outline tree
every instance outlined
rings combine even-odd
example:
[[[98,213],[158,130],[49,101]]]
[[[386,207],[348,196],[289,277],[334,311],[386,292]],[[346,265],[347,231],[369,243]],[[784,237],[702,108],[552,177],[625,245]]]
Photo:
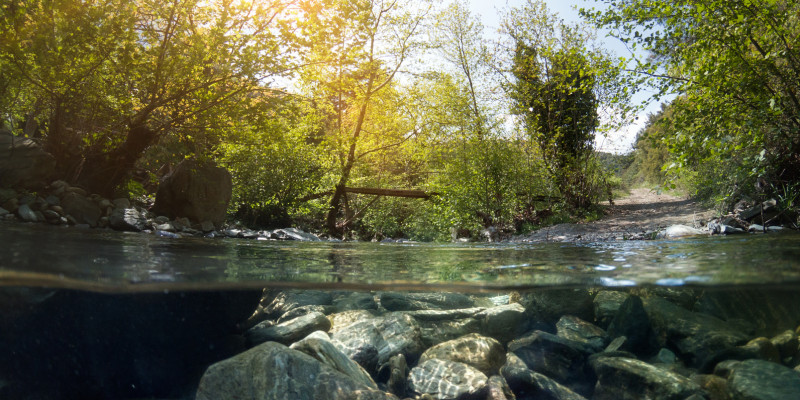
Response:
[[[339,169],[326,218],[326,228],[331,235],[342,236],[343,226],[337,224],[345,198],[345,189],[350,181],[355,167],[365,153],[374,153],[393,146],[391,141],[369,149],[360,148],[366,140],[366,136],[380,137],[387,132],[370,120],[370,114],[380,105],[375,102],[385,92],[390,90],[398,73],[418,45],[417,37],[428,6],[403,1],[375,0],[341,1],[331,0],[330,2],[310,3],[309,22],[304,33],[312,45],[310,57],[311,63],[301,76],[304,84],[322,98],[332,118],[328,128],[328,142],[337,154]]]
[[[149,0],[89,2],[78,0],[17,0],[3,6],[0,21],[0,65],[23,84],[14,87],[16,100],[9,112],[29,124],[35,120],[41,127],[45,148],[55,156],[63,178],[81,183],[94,192],[110,196],[116,187],[128,178],[137,161],[150,146],[167,137],[179,137],[189,141],[193,136],[206,135],[217,126],[214,111],[233,106],[253,92],[267,90],[268,79],[286,70],[291,45],[285,23],[279,21],[288,5],[280,1],[221,1],[179,0],[165,2]]]
[[[616,110],[618,115],[623,117],[628,110],[626,105],[629,95],[622,82],[620,64],[614,62],[604,51],[592,47],[592,35],[581,27],[566,25],[549,12],[543,4],[530,1],[519,9],[513,9],[506,17],[502,27],[512,40],[513,55],[510,70],[512,77],[507,88],[514,103],[513,112],[520,117],[529,138],[539,146],[542,155],[566,202],[574,209],[586,209],[606,190],[597,191],[592,181],[596,178],[588,174],[594,139],[601,122],[599,109]]]
[[[645,60],[640,60],[634,69],[662,94],[675,92],[679,97],[672,104],[673,114],[669,119],[676,133],[667,140],[676,162],[671,171],[678,175],[702,170],[704,179],[697,186],[714,185],[709,193],[720,201],[732,203],[739,196],[753,192],[758,188],[774,192],[800,181],[800,58],[797,53],[797,38],[800,31],[800,4],[793,0],[747,1],[651,1],[635,0],[626,2],[604,1],[609,6],[602,11],[588,10],[583,12],[598,24],[611,30],[632,47],[641,48],[652,54]]]

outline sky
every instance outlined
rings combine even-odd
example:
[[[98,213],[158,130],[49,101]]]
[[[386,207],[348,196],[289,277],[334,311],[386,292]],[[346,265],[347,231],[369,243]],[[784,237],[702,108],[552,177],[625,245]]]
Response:
[[[652,103],[639,115],[637,121],[619,131],[609,133],[608,137],[598,137],[596,141],[596,147],[602,151],[618,153],[625,153],[631,150],[637,133],[644,127],[648,114],[656,112],[660,109],[660,103]],[[527,0],[504,0],[498,1],[476,0],[468,0],[473,14],[480,16],[487,36],[495,35],[499,26],[500,16],[500,10],[525,4]],[[556,13],[567,22],[578,22],[580,18],[577,8],[590,8],[599,6],[598,2],[591,0],[544,0],[550,11]],[[598,40],[609,50],[620,56],[630,56],[629,50],[616,38],[608,37],[601,31],[598,35]],[[635,101],[643,101],[647,96],[641,95]]]

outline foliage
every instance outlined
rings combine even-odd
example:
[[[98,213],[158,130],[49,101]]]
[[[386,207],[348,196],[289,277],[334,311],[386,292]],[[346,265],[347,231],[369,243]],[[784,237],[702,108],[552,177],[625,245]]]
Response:
[[[798,75],[800,64],[796,49],[800,20],[800,4],[793,0],[761,1],[670,1],[634,0],[625,2],[604,1],[608,7],[601,11],[583,11],[594,21],[616,33],[633,48],[642,48],[652,55],[635,66],[636,71],[662,94],[676,93],[680,96],[672,105],[673,114],[669,118],[673,134],[665,138],[675,163],[669,170],[672,176],[682,176],[691,171],[699,180],[692,183],[699,194],[731,205],[737,197],[756,194],[762,188],[774,190],[800,181],[800,82]],[[768,185],[756,184],[762,180]]]
[[[645,185],[661,187],[666,184],[666,169],[671,162],[666,140],[672,136],[670,126],[668,122],[672,111],[664,104],[660,112],[650,115],[645,126],[637,135],[634,146],[633,159],[631,164],[625,171],[626,180],[634,185]]]
[[[588,159],[592,155],[594,135],[600,124],[598,111],[604,102],[609,109],[617,108],[623,119],[626,110],[622,103],[629,98],[621,80],[620,66],[601,50],[591,47],[592,35],[579,27],[565,24],[547,11],[543,4],[530,1],[522,7],[511,11],[503,25],[513,41],[513,55],[511,69],[513,80],[507,88],[514,103],[514,113],[521,117],[525,131],[532,141],[538,145],[545,162],[565,201],[575,210],[589,208],[600,194],[609,190],[596,186],[599,176],[592,176],[596,165]]]

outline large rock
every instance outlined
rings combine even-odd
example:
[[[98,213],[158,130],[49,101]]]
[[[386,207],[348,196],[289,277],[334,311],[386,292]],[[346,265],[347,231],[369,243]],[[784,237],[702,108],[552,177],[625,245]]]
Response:
[[[303,352],[317,359],[321,362],[341,372],[354,380],[374,389],[378,388],[368,373],[359,365],[350,359],[333,345],[327,335],[321,331],[316,331],[315,335],[311,335],[291,345],[290,348]]]
[[[511,367],[503,367],[502,374],[512,391],[521,399],[534,399],[571,400],[585,400],[586,398],[576,393],[552,379],[546,376],[533,371],[527,368]]]
[[[669,371],[655,367],[642,361],[634,359],[617,357],[601,357],[594,360],[592,365],[597,375],[598,381],[594,393],[593,400],[629,400],[648,399],[683,400],[693,395],[702,396],[702,391],[698,385],[688,379]]]
[[[728,385],[734,400],[772,400],[795,399],[800,398],[800,374],[782,365],[762,360],[747,360],[736,364],[733,368],[728,379]]]
[[[67,192],[61,200],[61,203],[65,213],[73,217],[78,224],[87,224],[92,227],[96,227],[100,219],[103,215],[103,211],[91,200],[75,192]]]
[[[568,387],[572,390],[582,395],[588,395],[592,391],[593,374],[587,363],[588,357],[595,352],[589,345],[544,332],[536,331],[529,335],[510,342],[507,348],[526,364],[527,368],[547,376]]]
[[[678,351],[684,362],[691,366],[706,369],[714,367],[710,363],[716,362],[718,354],[723,354],[732,350],[737,346],[747,343],[749,339],[746,333],[742,332],[738,327],[710,315],[690,311],[659,297],[652,297],[644,300],[644,306],[656,335],[661,338],[674,349]]]
[[[296,400],[381,399],[397,399],[393,395],[370,388],[310,356],[302,352],[290,349],[283,345],[272,342],[268,342],[233,357],[210,366],[201,379],[196,396],[197,400],[253,399],[266,400],[277,399]]]
[[[385,316],[358,321],[336,331],[332,336],[333,343],[349,357],[371,372],[377,367],[387,364],[390,358],[397,354],[403,354],[410,362],[417,360],[423,349],[419,325],[412,317],[398,313]]]
[[[584,320],[589,321],[593,320],[593,298],[587,289],[552,289],[536,291],[524,294],[520,302],[525,308],[528,315],[536,321],[554,324],[564,315],[572,315]]]
[[[109,216],[109,225],[113,230],[138,232],[147,228],[148,222],[146,218],[142,216],[138,210],[134,208],[116,208]]]
[[[506,354],[503,345],[495,339],[482,336],[478,334],[470,334],[459,338],[441,343],[430,348],[424,352],[420,358],[420,363],[430,359],[438,359],[463,363],[479,370],[489,376],[497,372],[501,366],[505,363]]]
[[[39,144],[31,139],[14,136],[9,130],[0,130],[0,187],[22,187],[32,189],[39,189],[44,187],[55,171],[55,160],[53,156],[43,150]]]
[[[576,341],[582,342],[588,345],[596,352],[602,351],[608,343],[608,338],[605,331],[601,328],[573,316],[563,316],[556,324],[557,336]]]
[[[385,292],[380,294],[380,302],[383,307],[390,311],[436,310],[443,310],[460,309],[474,307],[474,301],[464,294],[443,292],[439,293],[411,293]]]
[[[197,223],[210,221],[217,226],[221,226],[225,219],[227,208],[232,195],[232,179],[230,173],[226,170],[209,163],[202,163],[192,160],[184,160],[176,166],[174,171],[163,180],[158,188],[153,211],[173,218],[186,217]]]
[[[461,363],[436,359],[428,359],[418,365],[411,370],[408,383],[409,388],[413,394],[421,395],[426,394],[440,400],[461,399],[469,397],[478,399],[482,393],[488,392],[487,382],[488,378],[482,372],[465,364]]]
[[[596,321],[600,327],[607,328],[621,306],[631,295],[627,292],[607,290],[599,291],[593,300],[595,317]]]
[[[270,321],[263,322],[248,330],[245,335],[250,345],[256,345],[268,341],[273,341],[285,344],[290,344],[305,337],[315,331],[329,331],[331,324],[330,320],[323,314],[317,312],[313,312],[297,318],[274,325],[269,324]]]
[[[659,348],[659,344],[653,330],[647,313],[640,297],[636,296],[629,296],[620,307],[611,322],[608,328],[608,335],[613,338],[625,336],[626,340],[621,349],[638,355],[645,356],[653,355]]]
[[[286,314],[296,309],[307,306],[324,306],[331,305],[333,301],[333,297],[330,292],[310,290],[285,290],[281,291],[265,289],[257,309],[247,322],[250,327],[266,319],[280,319]]]
[[[794,330],[800,322],[800,296],[800,292],[793,289],[772,288],[767,290],[759,289],[715,290],[704,292],[694,306],[694,311],[705,313],[727,321],[746,325],[747,332],[755,336],[763,336],[770,337],[778,334],[788,329]]]

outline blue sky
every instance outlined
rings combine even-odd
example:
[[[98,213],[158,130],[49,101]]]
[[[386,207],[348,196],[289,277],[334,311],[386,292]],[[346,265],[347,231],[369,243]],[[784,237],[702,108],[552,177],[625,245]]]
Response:
[[[613,132],[606,138],[600,138],[596,141],[597,147],[604,151],[623,153],[630,150],[636,134],[644,125],[647,114],[660,110],[660,104],[650,104],[645,111],[639,117],[637,122],[617,132]],[[499,25],[500,11],[512,7],[519,6],[527,2],[527,0],[506,0],[502,1],[468,0],[473,14],[480,15],[487,35],[495,34]],[[564,20],[570,22],[578,21],[580,18],[577,8],[586,8],[599,7],[600,3],[592,0],[544,0],[551,12],[555,12]],[[628,52],[623,44],[615,38],[607,37],[601,31],[598,35],[598,40],[609,50],[621,56],[629,56]]]

